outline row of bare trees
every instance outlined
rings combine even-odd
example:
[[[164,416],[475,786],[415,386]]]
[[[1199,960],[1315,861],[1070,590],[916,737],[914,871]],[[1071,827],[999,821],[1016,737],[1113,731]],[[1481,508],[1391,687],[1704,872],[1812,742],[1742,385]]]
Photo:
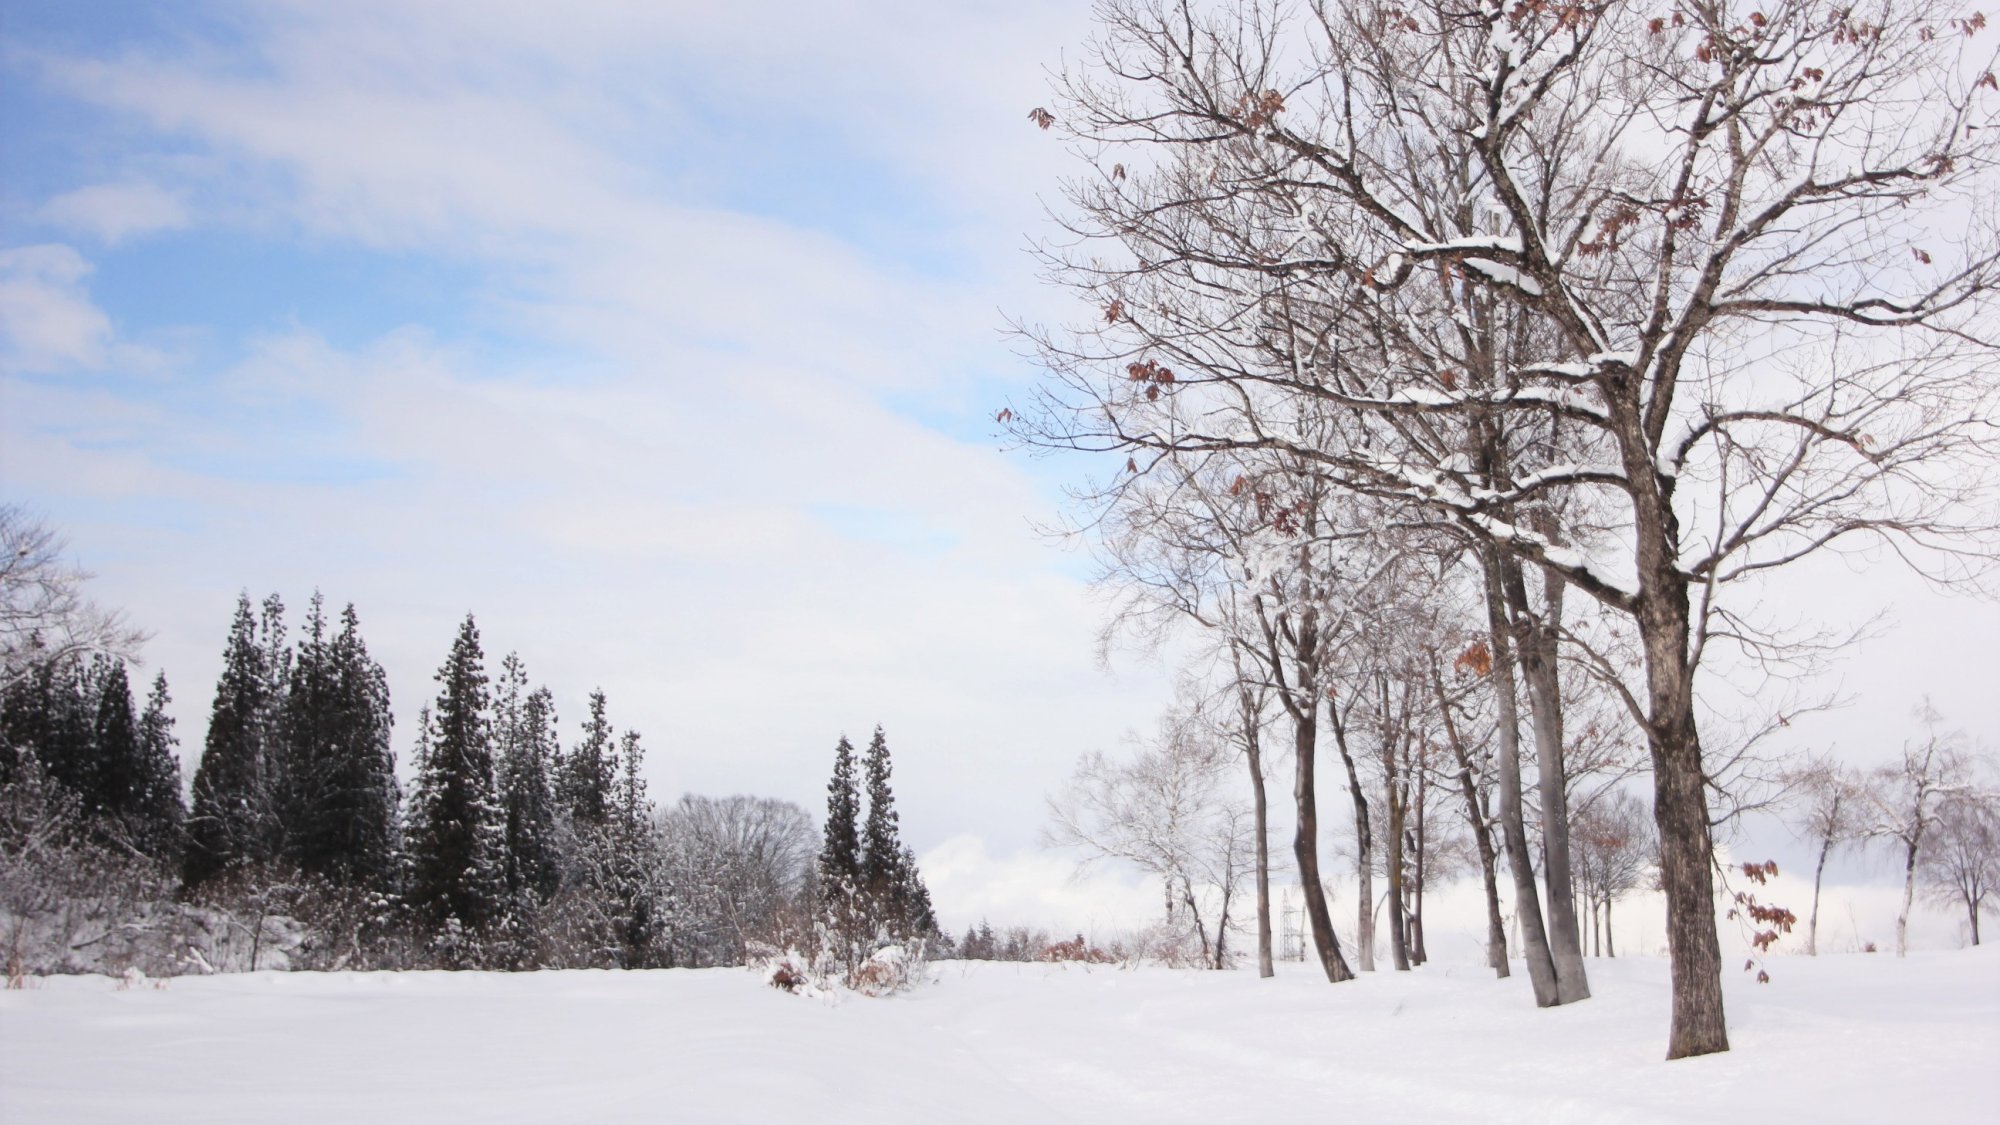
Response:
[[[1879,845],[1893,852],[1904,880],[1896,925],[1896,954],[1906,955],[1910,914],[1919,889],[1941,905],[1964,912],[1972,945],[1980,944],[1980,915],[1994,908],[2000,888],[2000,792],[1979,756],[1967,752],[1962,734],[1941,732],[1941,717],[1927,702],[1917,713],[1925,734],[1906,743],[1897,757],[1870,770],[1859,770],[1829,756],[1817,757],[1796,772],[1795,823],[1817,850],[1805,951],[1817,954],[1819,905],[1824,873],[1831,854],[1842,847]]]
[[[1029,117],[1067,140],[1081,163],[1054,216],[1069,236],[1040,248],[1047,275],[1089,311],[1069,327],[1022,326],[1048,376],[1001,418],[1028,447],[1106,452],[1120,468],[1079,497],[1137,611],[1199,621],[1250,697],[1290,719],[1296,861],[1316,950],[1330,981],[1350,976],[1321,890],[1316,773],[1322,709],[1345,767],[1367,752],[1384,763],[1387,832],[1359,846],[1400,860],[1413,801],[1403,761],[1430,748],[1401,717],[1426,709],[1455,724],[1454,682],[1479,681],[1492,758],[1462,765],[1508,870],[1528,975],[1541,1006],[1586,997],[1566,748],[1575,721],[1563,669],[1583,667],[1646,752],[1673,977],[1669,1058],[1726,1050],[1712,829],[1739,804],[1729,785],[1740,747],[1705,743],[1697,688],[1729,661],[1754,667],[1795,656],[1794,639],[1760,622],[1738,587],[1817,551],[1883,543],[1937,579],[1972,578],[1991,561],[1995,440],[1993,291],[2000,274],[1992,185],[2000,94],[1980,19],[1927,0],[1624,3],[1615,1],[1102,0],[1096,36],[1054,79],[1056,101]],[[1412,938],[1400,904],[1390,915],[1401,957]],[[1540,848],[1528,836],[1530,796],[1540,808]],[[1358,643],[1395,650],[1356,663]]]

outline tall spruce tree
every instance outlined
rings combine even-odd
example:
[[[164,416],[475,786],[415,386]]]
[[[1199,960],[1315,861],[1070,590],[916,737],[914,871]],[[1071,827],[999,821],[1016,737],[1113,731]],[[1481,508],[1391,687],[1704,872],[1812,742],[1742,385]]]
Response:
[[[557,888],[560,870],[551,772],[556,742],[556,718],[552,696],[546,687],[528,690],[525,670],[518,656],[510,653],[503,661],[495,702],[495,737],[506,826],[507,882],[511,896],[530,905],[547,901]]]
[[[837,743],[833,773],[828,785],[828,810],[823,843],[816,867],[819,923],[822,935],[822,953],[834,968],[851,974],[871,951],[868,944],[874,929],[869,920],[862,878],[859,827],[859,796],[856,786],[854,753],[850,741],[843,735]]]
[[[863,759],[863,785],[867,794],[868,808],[862,833],[861,880],[871,904],[881,919],[901,921],[904,884],[899,822],[890,781],[892,766],[883,728],[877,725]]]
[[[652,826],[653,805],[646,795],[646,784],[641,775],[644,751],[639,733],[629,729],[622,738],[612,837],[613,855],[613,892],[619,907],[621,939],[624,946],[622,962],[626,968],[652,967],[657,964],[656,947],[665,923],[652,877],[658,865]]]
[[[817,872],[823,895],[843,887],[850,893],[861,886],[861,850],[859,832],[859,798],[856,786],[854,754],[850,741],[843,735],[837,743],[833,773],[828,785],[827,814],[823,845],[818,859]]]
[[[179,858],[187,813],[181,790],[178,739],[173,731],[174,719],[166,710],[172,699],[164,672],[157,673],[138,726],[138,761],[130,808],[135,844],[158,860]]]
[[[477,626],[469,613],[445,662],[436,675],[441,691],[431,711],[416,782],[408,842],[411,878],[406,897],[420,919],[456,939],[461,935],[475,935],[501,914],[505,892],[505,822],[495,781],[487,684]],[[477,964],[478,952],[460,946],[449,955],[455,964]]]
[[[391,890],[395,881],[400,791],[396,778],[391,701],[385,671],[371,657],[359,632],[358,614],[351,602],[342,609],[341,628],[325,649],[327,689],[325,720],[315,758],[314,811],[307,820],[309,848],[300,851],[313,857],[307,868],[340,884],[380,891]]]
[[[224,655],[224,669],[218,682],[203,754],[194,779],[184,879],[188,887],[196,887],[230,869],[271,859],[276,839],[273,809],[275,758],[272,746],[277,705],[272,659],[259,635],[258,622],[247,594],[240,595]],[[264,639],[283,636],[275,594],[266,603]]]
[[[300,640],[288,670],[288,687],[281,725],[282,758],[286,766],[277,800],[278,816],[284,825],[285,856],[309,874],[331,876],[340,867],[342,830],[337,811],[327,805],[340,719],[337,674],[334,668],[322,594],[314,590]]]
[[[578,829],[603,827],[611,820],[617,764],[613,729],[606,716],[607,705],[604,693],[600,688],[590,695],[589,716],[584,725],[584,737],[564,761],[559,784],[561,804]]]
[[[137,716],[124,661],[100,655],[94,659],[90,685],[96,695],[89,753],[90,766],[86,785],[80,788],[86,814],[101,819],[103,830],[123,835],[126,817],[135,810],[141,786],[141,751]]]

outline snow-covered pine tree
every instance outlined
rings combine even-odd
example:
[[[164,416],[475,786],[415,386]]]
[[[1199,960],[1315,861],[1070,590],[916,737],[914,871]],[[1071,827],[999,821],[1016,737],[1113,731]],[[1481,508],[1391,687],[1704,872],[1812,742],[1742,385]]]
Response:
[[[615,817],[610,840],[614,850],[612,889],[619,905],[621,938],[624,946],[622,961],[625,968],[653,967],[660,963],[658,947],[666,919],[662,915],[654,878],[658,866],[653,823],[653,804],[646,796],[646,784],[641,775],[644,752],[639,732],[629,729],[623,736],[620,753],[621,770],[615,793]]]
[[[523,914],[555,893],[559,875],[555,801],[551,776],[556,720],[552,696],[546,687],[528,690],[525,669],[517,654],[509,654],[503,661],[496,697],[495,738],[506,824],[508,889],[515,902],[514,913]]]
[[[412,800],[412,823],[407,842],[410,872],[407,899],[421,924],[430,929],[442,960],[451,967],[468,967],[480,963],[479,935],[501,912],[505,893],[505,824],[494,776],[487,683],[476,622],[468,613],[445,663],[435,676],[442,688],[431,711]]]
[[[32,752],[49,780],[59,784],[76,797],[80,815],[88,794],[95,792],[94,726],[96,713],[95,688],[86,665],[74,658],[46,662],[14,682],[8,694],[6,716],[9,739],[22,752]]]
[[[270,859],[273,850],[272,765],[273,676],[247,593],[240,595],[224,655],[224,669],[218,681],[204,751],[195,775],[184,872],[185,885],[194,888],[233,868]],[[271,606],[276,598],[266,602],[266,637],[273,633]]]
[[[332,640],[329,656],[333,680],[332,716],[322,799],[328,812],[326,846],[332,860],[327,873],[345,884],[380,892],[392,890],[395,879],[400,795],[392,741],[393,715],[386,673],[369,653],[359,631],[358,614],[351,602],[341,612],[341,630]]]
[[[86,815],[101,819],[100,831],[123,834],[125,815],[130,811],[139,782],[138,773],[140,758],[138,722],[124,661],[100,655],[94,659],[89,684],[95,703],[88,757],[87,784],[80,789]]]
[[[178,739],[173,732],[174,720],[166,709],[171,700],[166,675],[160,671],[155,678],[138,726],[138,760],[130,813],[135,844],[158,860],[179,859],[187,813],[181,790]]]
[[[606,698],[600,689],[592,692],[589,705],[590,715],[584,726],[584,738],[564,760],[558,786],[560,803],[573,822],[580,827],[597,827],[607,824],[611,815],[612,793],[617,767],[613,731],[606,716]]]
[[[906,843],[901,850],[900,874],[903,881],[900,896],[903,907],[904,934],[918,938],[941,937],[949,944],[949,935],[943,934],[937,923],[930,895],[920,875],[913,850]]]
[[[859,886],[861,874],[861,847],[859,833],[859,798],[856,786],[853,747],[844,734],[837,743],[834,770],[828,786],[828,813],[817,870],[822,889],[840,885]]]
[[[287,671],[288,684],[280,727],[281,756],[286,766],[276,798],[286,858],[308,874],[331,876],[340,859],[342,826],[327,800],[337,722],[336,683],[322,595],[315,589],[296,652]]]
[[[860,866],[863,884],[874,908],[887,915],[900,917],[901,857],[899,822],[890,781],[892,768],[883,728],[877,725],[863,759],[863,782],[868,804],[862,835]]]
[[[861,872],[871,924],[897,942],[937,933],[928,893],[917,871],[913,852],[901,842],[899,820],[891,782],[892,764],[883,729],[878,725],[864,756],[863,769],[868,808],[862,833]]]
[[[854,753],[850,741],[843,735],[837,743],[833,773],[828,786],[828,811],[823,844],[816,866],[822,958],[843,974],[849,973],[870,951],[862,947],[873,933],[865,909],[859,826],[859,796],[856,785]]]

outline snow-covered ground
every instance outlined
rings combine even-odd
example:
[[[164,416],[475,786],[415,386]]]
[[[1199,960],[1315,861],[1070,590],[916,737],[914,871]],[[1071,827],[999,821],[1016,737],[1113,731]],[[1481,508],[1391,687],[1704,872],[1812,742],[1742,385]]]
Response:
[[[1646,957],[1591,962],[1595,999],[1563,1010],[1533,1010],[1525,980],[1495,981],[1477,966],[1436,966],[1331,988],[1294,963],[1265,983],[1251,972],[1205,973],[1075,966],[941,963],[932,984],[895,999],[806,999],[769,990],[749,971],[225,975],[123,989],[104,977],[51,978],[26,991],[0,993],[0,1119],[9,1122],[394,1122],[398,1121],[949,1122],[1555,1122],[2000,1120],[2000,949],[1771,960],[1771,985],[1729,974],[1731,1054],[1665,1064],[1666,964]]]

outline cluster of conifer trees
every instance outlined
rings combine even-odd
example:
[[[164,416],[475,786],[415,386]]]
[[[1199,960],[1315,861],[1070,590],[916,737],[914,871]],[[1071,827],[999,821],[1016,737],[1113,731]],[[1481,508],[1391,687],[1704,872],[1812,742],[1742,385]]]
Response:
[[[910,938],[934,938],[939,934],[928,891],[919,874],[913,852],[900,841],[899,819],[890,782],[891,762],[883,729],[877,726],[862,762],[863,783],[857,788],[853,744],[843,735],[836,745],[834,770],[828,786],[828,809],[823,844],[817,863],[823,951],[850,973],[881,945],[906,943]],[[863,791],[868,799],[865,820],[860,807]]]
[[[255,916],[260,941],[267,916],[294,918],[308,936],[288,962],[347,967],[641,967],[717,963],[754,943],[807,944],[831,934],[850,955],[865,957],[880,942],[936,933],[928,895],[898,834],[886,740],[878,728],[864,763],[869,813],[862,824],[852,747],[841,739],[822,856],[783,842],[811,829],[806,812],[784,802],[690,798],[658,817],[641,775],[645,751],[638,731],[614,732],[603,692],[593,692],[578,741],[562,746],[552,692],[531,684],[520,658],[510,654],[489,678],[476,621],[467,615],[436,678],[439,694],[420,711],[409,792],[398,781],[387,676],[369,654],[351,604],[332,622],[316,593],[295,644],[288,637],[282,600],[239,598],[189,806],[184,804],[164,674],[142,711],[134,707],[122,660],[53,661],[11,681],[0,696],[0,794],[37,793],[39,825],[57,808],[96,846],[142,858],[164,892],[191,906]]]

